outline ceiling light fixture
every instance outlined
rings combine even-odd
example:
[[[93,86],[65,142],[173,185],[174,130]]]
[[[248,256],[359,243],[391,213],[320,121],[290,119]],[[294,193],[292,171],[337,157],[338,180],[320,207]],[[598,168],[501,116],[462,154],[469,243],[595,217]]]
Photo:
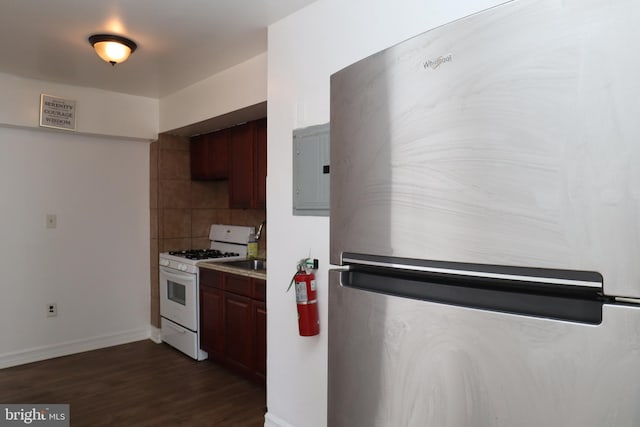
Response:
[[[121,36],[105,34],[97,34],[89,36],[88,40],[100,58],[114,65],[126,61],[131,53],[135,51],[137,47],[137,44],[131,40]]]

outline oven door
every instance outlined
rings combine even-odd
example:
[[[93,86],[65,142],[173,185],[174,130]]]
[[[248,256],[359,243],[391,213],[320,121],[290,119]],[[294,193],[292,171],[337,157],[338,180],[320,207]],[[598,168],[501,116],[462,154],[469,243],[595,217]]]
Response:
[[[159,270],[160,286],[160,312],[161,316],[174,322],[192,331],[197,331],[198,318],[197,311],[197,275],[166,268],[161,266]]]

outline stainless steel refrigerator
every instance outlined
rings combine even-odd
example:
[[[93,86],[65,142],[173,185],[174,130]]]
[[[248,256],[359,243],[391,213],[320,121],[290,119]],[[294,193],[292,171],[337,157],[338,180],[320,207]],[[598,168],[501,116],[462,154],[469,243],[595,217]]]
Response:
[[[568,426],[640,426],[640,55],[640,2],[633,0],[516,0],[444,25],[357,62],[331,76],[331,261],[336,267],[330,272],[328,348],[328,425],[343,426],[515,427]]]

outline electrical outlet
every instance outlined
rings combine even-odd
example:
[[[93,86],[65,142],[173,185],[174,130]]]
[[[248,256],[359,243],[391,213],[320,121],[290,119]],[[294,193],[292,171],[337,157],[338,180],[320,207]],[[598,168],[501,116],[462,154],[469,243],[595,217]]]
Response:
[[[51,303],[47,305],[47,317],[53,317],[57,316],[57,304],[55,303]]]
[[[46,228],[56,228],[57,224],[57,216],[54,214],[47,214],[46,217]]]

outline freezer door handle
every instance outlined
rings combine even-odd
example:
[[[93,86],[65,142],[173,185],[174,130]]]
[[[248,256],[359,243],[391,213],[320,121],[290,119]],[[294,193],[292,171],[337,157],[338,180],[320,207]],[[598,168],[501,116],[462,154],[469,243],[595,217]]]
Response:
[[[354,266],[363,266],[403,270],[418,272],[460,276],[481,279],[514,281],[554,285],[584,287],[602,289],[603,281],[601,274],[594,272],[589,272],[532,268],[472,264],[436,261],[408,259],[401,258],[353,254],[344,253],[342,258],[343,264]]]
[[[487,266],[480,266],[480,271],[466,264],[462,270],[451,265],[428,265],[429,261],[419,260],[409,260],[414,263],[400,262],[407,260],[394,259],[390,261],[370,259],[374,257],[366,255],[362,257],[344,257],[345,262],[349,262],[348,269],[340,272],[340,286],[405,298],[409,298],[451,305],[530,316],[541,317],[592,324],[599,324],[602,320],[602,306],[606,299],[596,281],[597,276],[588,272],[569,272],[563,271],[550,277],[560,279],[556,281],[542,280],[549,277],[548,271],[532,271],[533,274],[519,274],[518,268],[509,268],[506,272],[482,271]]]

